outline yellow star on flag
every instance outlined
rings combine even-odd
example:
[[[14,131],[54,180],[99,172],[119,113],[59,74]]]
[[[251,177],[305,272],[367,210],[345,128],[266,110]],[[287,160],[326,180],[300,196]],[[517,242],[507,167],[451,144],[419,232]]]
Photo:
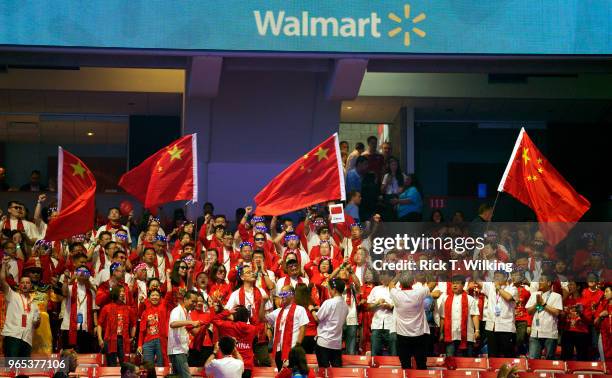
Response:
[[[527,178],[528,181],[531,181],[532,180],[532,176],[528,175]]]
[[[185,149],[179,149],[176,144],[175,146],[174,144],[173,148],[168,150],[169,155],[170,153],[171,159],[170,161],[172,161],[176,159],[181,159],[181,155],[184,150]]]
[[[528,155],[528,148],[524,148],[523,150],[522,157],[524,161],[524,164],[527,165],[527,164],[530,159]]]
[[[537,181],[538,177],[535,175],[532,176],[533,181]]]
[[[306,159],[310,156],[308,154],[304,154],[303,158]]]
[[[77,164],[70,164],[73,168],[73,176],[79,175],[82,178],[84,178],[85,169],[81,164],[80,162],[77,162]]]
[[[541,167],[537,169],[540,174],[544,173],[543,172],[543,170]]]
[[[324,159],[328,159],[327,153],[329,149],[325,149],[320,147],[316,153],[319,162],[320,161]]]
[[[542,160],[543,159],[539,158],[537,159],[537,163],[541,165],[542,164]]]

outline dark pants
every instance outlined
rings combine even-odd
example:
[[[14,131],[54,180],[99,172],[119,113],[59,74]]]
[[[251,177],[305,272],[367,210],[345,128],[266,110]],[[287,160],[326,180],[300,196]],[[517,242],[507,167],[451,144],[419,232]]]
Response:
[[[69,330],[62,330],[62,348],[65,349],[73,348],[78,354],[83,354],[98,353],[98,347],[97,338],[92,334],[86,331],[78,330],[77,333],[77,338],[76,345],[70,345],[69,340]]]
[[[252,376],[252,371],[250,370],[244,370],[242,375],[241,378],[251,378]]]
[[[517,355],[523,355],[527,354],[528,348],[528,338],[527,329],[528,325],[526,321],[518,321],[515,323],[516,327],[516,339]]]
[[[398,334],[397,337],[397,349],[402,368],[403,369],[412,369],[411,359],[414,355],[418,370],[427,370],[426,361],[426,349],[425,347],[428,341],[428,334],[414,337],[403,336]]]
[[[255,366],[262,367],[269,367],[273,365],[270,358],[270,354],[268,350],[268,343],[260,343],[254,345],[254,362]]]
[[[315,349],[316,355],[319,367],[323,368],[332,367],[342,367],[342,349],[331,349],[323,347],[317,344]]]
[[[192,377],[190,373],[187,354],[174,354],[168,356],[172,365],[172,370],[174,375],[177,375],[182,378],[190,378]]]
[[[304,350],[306,354],[311,354],[315,353],[315,349],[316,343],[314,336],[304,336],[303,340],[301,344],[301,345]]]
[[[3,340],[4,357],[8,358],[19,357],[21,358],[26,357],[30,357],[32,349],[31,345],[24,341],[20,339],[8,336],[5,336]]]
[[[590,343],[590,337],[589,333],[585,333],[565,331],[562,336],[561,341],[562,350],[561,355],[561,360],[572,360],[574,355],[574,350],[575,348],[577,360],[582,361],[587,361],[588,359],[589,350],[588,346]]]
[[[514,357],[514,346],[512,342],[514,337],[514,333],[510,332],[488,332],[488,355],[491,357],[503,357],[510,358]]]
[[[282,356],[280,351],[277,351],[275,354],[275,363],[278,371],[282,370],[283,364]]]
[[[455,340],[446,344],[446,355],[450,357],[454,356],[461,357],[473,357],[473,348],[474,342],[467,342],[467,349],[460,349],[461,341]]]
[[[123,336],[117,336],[117,351],[112,353],[108,353],[108,342],[105,342],[105,347],[107,366],[113,367],[121,364],[124,360],[125,355],[123,349]]]
[[[205,346],[198,350],[190,349],[188,356],[188,362],[189,366],[194,366],[199,367],[204,366],[204,364],[208,358],[213,352],[213,346]]]

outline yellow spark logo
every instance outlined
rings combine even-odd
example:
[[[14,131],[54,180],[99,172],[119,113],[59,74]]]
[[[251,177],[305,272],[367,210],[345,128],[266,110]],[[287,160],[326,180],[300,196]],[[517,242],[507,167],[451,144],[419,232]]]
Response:
[[[406,30],[403,34],[404,38],[403,42],[406,47],[410,46],[411,42],[411,36],[410,31],[414,33],[418,36],[422,38],[426,37],[426,32],[419,28],[414,25],[411,30]],[[410,20],[413,25],[421,22],[426,19],[426,14],[422,12],[418,15],[411,19],[411,10],[409,4],[404,4],[404,19]],[[389,37],[395,37],[399,35],[404,29],[400,26],[391,29],[388,33]],[[399,16],[392,12],[388,13],[388,18],[396,23],[400,24],[404,21]]]

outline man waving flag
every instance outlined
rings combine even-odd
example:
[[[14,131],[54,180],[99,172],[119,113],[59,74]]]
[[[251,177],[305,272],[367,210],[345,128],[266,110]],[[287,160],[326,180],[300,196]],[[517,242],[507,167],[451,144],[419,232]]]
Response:
[[[256,210],[257,215],[281,215],[319,203],[332,200],[345,200],[345,185],[339,145],[337,132],[301,157],[277,176],[255,196]]]
[[[93,174],[88,168],[80,159],[59,147],[58,150],[58,216],[50,221],[46,230],[45,239],[49,241],[58,241],[74,236],[72,235],[83,234],[91,230],[94,225],[96,181]]]
[[[190,200],[197,203],[198,190],[197,185],[197,151],[196,134],[191,134],[178,139],[149,157],[142,163],[122,176],[119,182],[119,186],[143,203],[144,207],[149,209],[165,203],[181,200]]]
[[[498,192],[507,192],[534,211],[538,220],[542,225],[542,230],[550,244],[554,246],[564,238],[575,222],[577,222],[590,207],[589,201],[579,194],[573,188],[555,169],[538,150],[522,127],[512,153],[498,188]]]

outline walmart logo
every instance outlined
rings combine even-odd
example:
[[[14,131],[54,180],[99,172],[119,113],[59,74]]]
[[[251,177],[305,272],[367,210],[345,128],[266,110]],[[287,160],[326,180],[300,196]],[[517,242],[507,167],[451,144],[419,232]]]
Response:
[[[411,9],[409,4],[404,4],[404,19],[409,20],[407,28],[410,28],[410,24],[415,25],[421,22],[426,19],[426,14],[422,12],[410,21],[410,15]],[[399,35],[403,30],[402,26],[397,26],[388,32],[389,37],[395,37]],[[405,30],[404,33],[403,43],[406,47],[410,46],[411,42],[411,35],[409,30]],[[391,11],[388,15],[389,19],[398,24],[402,24],[404,20]],[[415,26],[410,30],[415,34],[422,38],[426,37],[426,32],[419,28]]]
[[[264,12],[255,9],[253,13],[258,34],[265,37],[270,36],[298,37],[349,38],[380,38],[383,34],[382,18],[375,12],[371,12],[369,16],[361,18],[347,17],[325,17],[312,15],[307,11],[303,11],[298,15],[287,14],[284,10],[276,11],[268,10]],[[407,47],[411,46],[411,32],[421,38],[426,37],[426,32],[416,25],[426,19],[426,14],[421,12],[415,17],[411,19],[411,8],[409,4],[405,4],[403,10],[403,19],[393,12],[388,13],[388,19],[393,22],[387,32],[388,37],[393,38],[403,35],[403,45]]]

